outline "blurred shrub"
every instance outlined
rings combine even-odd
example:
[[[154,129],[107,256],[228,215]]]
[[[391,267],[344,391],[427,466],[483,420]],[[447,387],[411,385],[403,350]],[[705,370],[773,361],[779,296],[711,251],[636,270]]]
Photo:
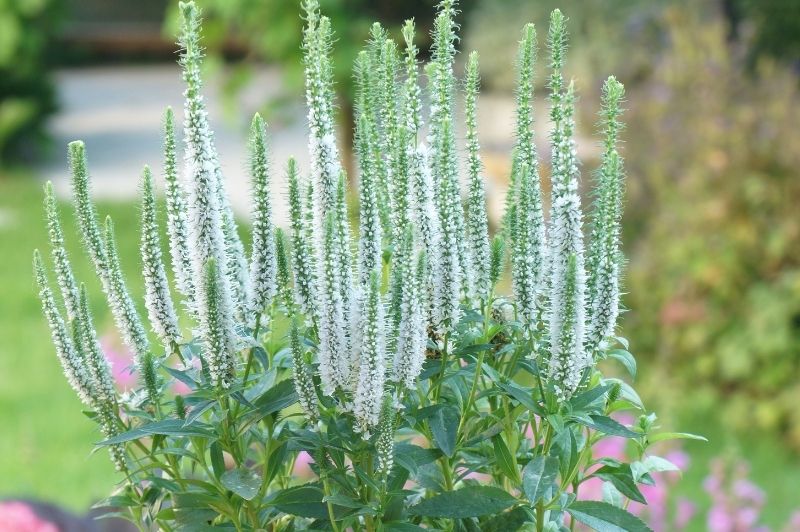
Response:
[[[720,0],[716,2],[596,0],[531,1],[501,0],[481,3],[472,14],[465,46],[478,49],[484,57],[512,53],[519,35],[508,31],[519,20],[532,20],[542,27],[547,11],[558,4],[570,18],[573,32],[581,34],[567,68],[581,87],[583,132],[591,130],[597,103],[591,100],[601,72],[616,71],[629,92],[625,154],[629,187],[625,218],[629,263],[626,330],[638,353],[654,358],[643,366],[652,369],[650,397],[661,400],[710,398],[719,402],[728,427],[769,429],[783,433],[800,448],[800,294],[800,108],[798,79],[790,64],[773,61],[786,57],[767,46],[793,23],[791,1]],[[511,91],[513,73],[504,62],[482,62],[483,83],[496,89]],[[594,161],[585,161],[584,178],[587,183]],[[766,14],[782,13],[788,20],[776,21]],[[788,53],[797,35],[785,40]],[[738,31],[732,31],[731,22],[738,22]]]
[[[678,389],[670,392],[690,400],[701,389],[712,390],[719,399],[728,424],[752,430],[754,426],[784,431],[795,445],[800,446],[800,302],[800,218],[798,214],[800,153],[800,95],[797,78],[790,72],[762,59],[751,76],[746,67],[747,48],[726,41],[727,29],[720,18],[704,18],[684,9],[666,9],[663,19],[668,45],[654,57],[653,75],[630,96],[626,153],[630,178],[628,232],[638,243],[630,253],[628,331],[633,329],[638,352],[656,354],[663,372]]]
[[[47,46],[54,29],[55,0],[0,0],[0,165],[9,160],[31,155],[33,141],[41,140],[43,123],[46,116],[54,110],[54,91],[47,73],[46,62]]]

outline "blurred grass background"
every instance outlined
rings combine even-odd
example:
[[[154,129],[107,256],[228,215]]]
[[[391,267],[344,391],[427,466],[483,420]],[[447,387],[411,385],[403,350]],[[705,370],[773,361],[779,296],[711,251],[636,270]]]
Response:
[[[480,51],[485,100],[510,101],[515,75],[510,67],[522,21],[536,22],[542,43],[548,12],[558,6],[571,18],[571,47],[568,70],[580,87],[579,126],[584,137],[592,133],[602,78],[614,72],[629,89],[625,154],[629,177],[625,221],[626,254],[629,260],[623,329],[639,361],[638,389],[666,427],[705,434],[711,443],[685,445],[692,463],[672,496],[692,498],[701,506],[689,529],[703,530],[710,497],[703,487],[711,460],[721,456],[750,462],[753,480],[768,493],[762,522],[778,530],[800,506],[795,487],[800,478],[800,251],[800,127],[800,3],[792,0],[609,0],[473,1],[463,4],[463,48]],[[46,246],[37,161],[48,151],[46,118],[55,108],[57,90],[46,73],[74,65],[173,61],[174,4],[153,0],[115,10],[106,2],[55,0],[0,0],[0,355],[0,496],[34,495],[79,509],[106,494],[115,477],[102,452],[89,457],[89,444],[98,436],[61,376],[37,302],[30,272],[31,249]],[[234,113],[237,94],[263,62],[281,65],[286,95],[262,103],[268,114],[279,115],[286,100],[297,101],[300,22],[294,2],[202,0],[208,16],[207,36],[212,58],[210,70],[223,74]],[[323,9],[332,16],[339,38],[335,64],[346,66],[374,18],[396,28],[401,19],[416,15],[418,28],[429,28],[434,2],[322,0]],[[136,203],[102,203],[99,211],[114,213],[124,265],[134,294],[140,293]],[[506,177],[511,125],[484,123],[480,127],[506,130],[506,136],[482,142],[489,180],[500,190]],[[65,203],[62,215],[80,279],[94,279],[75,238],[71,209]],[[349,72],[341,67],[338,74],[343,111],[348,109]],[[588,183],[595,161],[584,158],[584,182]],[[95,298],[96,313],[110,321],[99,297]],[[543,85],[536,103],[544,110]],[[64,146],[49,146],[50,152],[63,153]]]

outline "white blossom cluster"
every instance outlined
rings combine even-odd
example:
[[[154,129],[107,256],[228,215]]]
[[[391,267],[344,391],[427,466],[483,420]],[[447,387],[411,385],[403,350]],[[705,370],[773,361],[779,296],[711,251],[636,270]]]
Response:
[[[403,52],[378,24],[356,63],[355,149],[359,174],[359,227],[351,228],[347,200],[347,182],[336,141],[330,20],[320,14],[317,0],[307,0],[303,41],[311,166],[309,174],[301,176],[293,158],[286,165],[290,222],[287,234],[273,225],[266,123],[256,114],[250,134],[253,234],[250,256],[244,250],[226,191],[202,92],[199,10],[192,2],[180,3],[183,78],[185,82],[183,177],[178,175],[174,117],[169,109],[165,116],[164,168],[170,259],[181,306],[174,305],[161,251],[156,202],[150,170],[145,167],[143,180],[141,253],[148,320],[163,346],[163,354],[153,351],[122,274],[110,217],[102,231],[90,196],[85,147],[80,141],[69,145],[76,213],[84,244],[99,277],[121,336],[134,353],[145,395],[136,407],[159,408],[163,389],[157,370],[172,353],[182,357],[178,311],[184,308],[202,345],[203,366],[219,394],[237,384],[241,353],[259,339],[260,328],[275,312],[285,311],[293,321],[289,335],[293,377],[301,408],[313,423],[332,405],[353,420],[353,426],[365,439],[374,435],[381,475],[391,468],[396,410],[404,393],[416,389],[428,346],[441,347],[471,324],[461,319],[464,309],[492,309],[493,289],[504,269],[505,240],[509,241],[514,298],[512,318],[522,321],[526,338],[540,338],[547,351],[532,353],[546,370],[546,381],[561,402],[569,399],[582,383],[596,351],[614,332],[619,309],[621,267],[620,234],[624,172],[617,147],[624,88],[612,77],[604,84],[601,126],[605,139],[586,258],[575,140],[575,85],[565,83],[562,73],[566,48],[566,20],[557,9],[551,16],[548,44],[550,52],[551,194],[549,221],[545,224],[538,155],[534,143],[533,102],[536,32],[532,24],[525,27],[519,49],[515,148],[503,233],[490,241],[477,123],[479,80],[478,54],[469,55],[464,83],[457,83],[453,68],[456,51],[456,0],[442,0],[434,25],[432,57],[428,67],[429,132],[425,144],[420,141],[423,119],[413,21],[403,25]],[[85,291],[72,274],[50,184],[45,187],[45,205],[53,264],[67,319],[63,320],[38,251],[33,259],[43,307],[66,378],[84,403],[97,411],[103,433],[111,437],[118,427],[118,400],[91,318]],[[466,201],[462,201],[453,103],[461,86],[465,97]],[[119,469],[126,468],[123,448],[111,446],[112,458]]]

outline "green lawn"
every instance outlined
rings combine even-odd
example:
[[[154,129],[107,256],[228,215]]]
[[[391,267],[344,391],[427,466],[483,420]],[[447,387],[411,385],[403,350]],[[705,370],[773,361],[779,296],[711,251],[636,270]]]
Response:
[[[35,496],[82,511],[93,501],[105,496],[118,479],[104,451],[91,454],[91,444],[100,438],[95,426],[81,414],[81,405],[64,379],[50,343],[49,333],[42,317],[31,272],[32,248],[48,249],[43,219],[41,183],[27,176],[0,176],[0,423],[0,496]],[[791,511],[798,507],[795,485],[800,475],[800,462],[774,435],[753,434],[743,439],[727,433],[707,405],[677,419],[665,422],[669,429],[687,430],[705,435],[710,443],[688,442],[685,447],[693,463],[675,490],[677,494],[690,497],[704,507],[710,502],[702,487],[709,459],[731,450],[750,461],[753,467],[752,479],[769,493],[763,521],[775,528],[785,523]],[[103,203],[98,206],[101,217],[113,212],[120,251],[131,290],[135,297],[142,293],[138,261],[138,206],[134,203]],[[88,285],[100,330],[110,330],[112,326],[96,278],[78,242],[71,207],[65,203],[61,214],[77,277]],[[704,521],[695,520],[691,530],[705,530]],[[646,370],[647,361],[642,360],[642,369]]]
[[[99,435],[93,423],[81,413],[81,405],[64,379],[50,343],[49,333],[40,311],[31,265],[33,248],[47,249],[47,237],[43,220],[41,183],[25,175],[5,175],[0,177],[0,418],[0,496],[36,496],[82,510],[90,503],[106,495],[117,479],[104,450],[91,455],[92,442],[98,441]],[[113,212],[124,267],[130,280],[130,290],[136,294],[141,292],[138,263],[137,206],[131,203],[98,205],[101,217]],[[77,277],[86,283],[93,297],[92,303],[101,331],[111,326],[98,283],[78,242],[71,208],[63,205],[62,218]]]

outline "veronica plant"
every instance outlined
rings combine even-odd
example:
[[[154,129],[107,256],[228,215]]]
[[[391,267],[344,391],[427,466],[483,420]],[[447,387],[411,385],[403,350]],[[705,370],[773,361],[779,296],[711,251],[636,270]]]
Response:
[[[648,526],[625,510],[628,501],[645,502],[639,484],[653,484],[652,472],[673,466],[648,452],[651,442],[692,435],[659,432],[628,381],[604,375],[597,363],[614,358],[633,378],[637,367],[624,339],[616,335],[622,264],[620,237],[624,173],[618,146],[624,89],[612,76],[604,84],[599,130],[604,140],[588,228],[585,232],[575,142],[575,84],[564,80],[567,34],[565,16],[553,11],[548,32],[552,189],[549,220],[545,221],[532,109],[537,34],[533,25],[524,26],[519,50],[516,139],[504,231],[490,240],[478,137],[479,57],[470,53],[463,82],[455,77],[455,0],[442,0],[435,22],[431,60],[426,68],[429,108],[423,112],[413,21],[404,24],[402,46],[377,24],[353,71],[358,91],[355,142],[359,171],[359,226],[350,227],[348,179],[339,158],[330,52],[333,40],[330,22],[312,0],[304,2],[304,48],[311,168],[304,176],[292,159],[285,167],[291,226],[276,229],[271,208],[277,167],[269,160],[268,127],[260,116],[253,118],[249,142],[252,183],[252,249],[246,254],[229,204],[202,93],[199,11],[192,2],[181,4],[181,64],[186,85],[183,124],[183,171],[179,170],[174,115],[166,111],[163,169],[166,185],[166,217],[161,220],[150,169],[142,171],[141,246],[146,322],[129,294],[116,249],[111,219],[102,226],[91,198],[86,149],[81,141],[69,144],[76,216],[87,255],[94,265],[121,337],[134,354],[140,387],[118,397],[89,310],[89,295],[71,271],[52,187],[46,186],[46,212],[59,299],[49,284],[44,258],[37,251],[33,260],[43,308],[65,376],[100,429],[121,479],[116,492],[104,502],[144,529],[330,530],[562,530],[578,521],[601,530],[647,530]],[[628,438],[638,452],[631,464],[595,456],[592,448],[605,437]],[[605,482],[604,501],[581,501],[581,483],[597,476]],[[466,138],[467,199],[462,200],[456,139],[462,130]],[[505,247],[511,250],[512,297],[494,290],[505,268]],[[311,457],[314,480],[303,482],[292,471],[300,453]],[[624,409],[641,413],[638,422],[628,427],[611,417]],[[461,92],[466,102],[464,119],[453,110]],[[169,269],[161,250],[162,240],[169,241]],[[178,381],[189,391],[174,393]]]

